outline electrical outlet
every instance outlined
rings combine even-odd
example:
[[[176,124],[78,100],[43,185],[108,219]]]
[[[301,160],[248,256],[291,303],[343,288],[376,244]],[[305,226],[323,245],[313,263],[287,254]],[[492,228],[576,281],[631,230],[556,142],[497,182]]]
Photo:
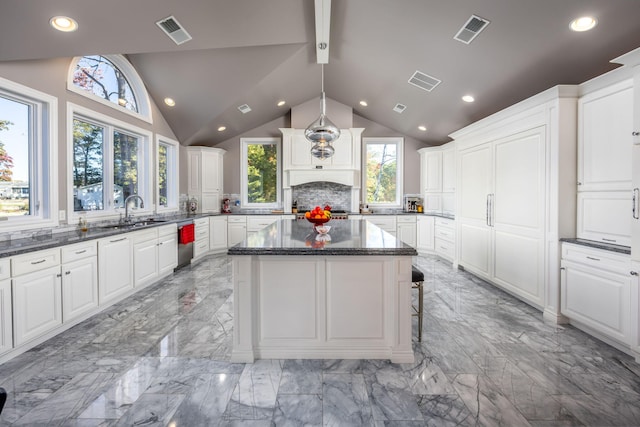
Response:
[[[64,210],[60,210],[59,213],[59,219],[60,221],[64,221],[66,217],[66,211]]]

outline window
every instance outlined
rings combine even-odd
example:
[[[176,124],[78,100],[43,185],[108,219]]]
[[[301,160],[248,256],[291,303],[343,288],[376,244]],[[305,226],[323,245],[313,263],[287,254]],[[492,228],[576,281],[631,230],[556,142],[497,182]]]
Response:
[[[150,133],[131,125],[69,103],[68,115],[71,119],[70,148],[72,169],[69,186],[71,190],[69,211],[74,213],[87,212],[93,216],[121,214],[120,208],[124,208],[124,201],[128,196],[136,194],[142,197],[147,203],[146,208],[150,207],[152,203],[148,172],[150,168],[149,155]]]
[[[364,138],[365,168],[363,172],[365,200],[368,205],[393,208],[402,207],[403,179],[403,138]]]
[[[161,136],[157,136],[156,140],[157,152],[157,191],[158,211],[163,211],[178,210],[178,186],[179,142]]]
[[[57,224],[57,189],[57,160],[53,144],[57,136],[57,102],[56,98],[7,80],[0,78],[0,216],[7,221],[1,221],[0,229],[22,229],[34,227],[52,226]]]
[[[280,174],[279,170],[280,142],[279,138],[241,138],[242,154],[242,191],[243,207],[266,208],[276,208],[280,206]]]
[[[130,63],[121,55],[91,55],[76,58],[72,61],[69,72],[67,87],[70,90],[121,111],[132,115],[151,123],[151,116],[148,96],[142,81]]]

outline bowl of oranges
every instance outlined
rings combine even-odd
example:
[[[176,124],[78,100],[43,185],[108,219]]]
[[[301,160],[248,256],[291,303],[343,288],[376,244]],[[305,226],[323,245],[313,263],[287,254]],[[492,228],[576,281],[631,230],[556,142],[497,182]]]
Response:
[[[316,226],[324,224],[328,222],[331,218],[331,211],[327,209],[324,209],[317,205],[314,209],[305,213],[305,218]]]

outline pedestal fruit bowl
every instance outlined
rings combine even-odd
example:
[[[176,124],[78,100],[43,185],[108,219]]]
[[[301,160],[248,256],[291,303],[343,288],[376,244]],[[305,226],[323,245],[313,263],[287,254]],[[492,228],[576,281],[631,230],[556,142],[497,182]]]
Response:
[[[322,209],[320,206],[316,206],[314,209],[305,213],[305,218],[316,226],[324,224],[328,222],[331,218],[331,211]]]

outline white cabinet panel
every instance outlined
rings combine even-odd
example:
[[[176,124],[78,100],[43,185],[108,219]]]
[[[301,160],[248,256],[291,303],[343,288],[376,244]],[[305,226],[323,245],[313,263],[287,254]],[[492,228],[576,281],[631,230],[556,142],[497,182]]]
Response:
[[[460,193],[460,203],[458,207],[458,214],[461,219],[466,220],[476,220],[482,223],[487,223],[488,219],[488,204],[487,197],[492,191],[492,147],[488,144],[463,151],[459,154],[460,158],[460,170],[459,174],[461,179],[460,186],[457,193]]]
[[[543,271],[543,241],[537,238],[524,236],[511,233],[503,233],[496,231],[494,238],[495,254],[493,279],[507,289],[529,301],[541,305],[543,300],[544,284]]]
[[[79,259],[66,263],[62,265],[62,295],[63,321],[67,322],[76,318],[98,307],[98,273],[97,256],[94,254],[83,259]]]
[[[492,259],[491,250],[491,231],[488,227],[480,226],[475,226],[472,224],[467,224],[461,221],[459,228],[459,263],[469,270],[485,278],[490,278],[492,272],[490,268],[490,259]]]
[[[99,301],[100,305],[113,301],[122,295],[133,289],[133,246],[130,237],[126,236],[117,236],[117,237],[102,239],[98,241],[98,260],[99,282]]]
[[[632,201],[630,192],[602,191],[604,192],[582,192],[578,194],[578,208],[577,237],[586,239],[627,246],[631,246]]]
[[[49,331],[62,324],[62,313],[60,265],[39,271],[12,278],[13,302],[13,319],[15,346],[20,345]]]
[[[11,280],[5,279],[0,281],[0,354],[7,352],[13,348],[13,329]]]
[[[424,181],[423,183],[425,192],[442,192],[442,151],[436,151],[434,152],[426,152],[423,161],[424,175],[423,177]]]
[[[221,209],[221,198],[223,191],[223,158],[226,151],[221,149],[209,147],[199,147],[193,146],[187,148],[187,165],[188,169],[187,174],[188,181],[187,185],[189,197],[196,197],[199,203],[198,208],[198,212],[209,213],[219,213]]]
[[[417,247],[418,251],[434,251],[434,216],[418,216],[417,221]]]
[[[280,217],[277,215],[253,215],[251,216],[247,216],[246,224],[247,226],[247,233],[256,232],[279,220]]]
[[[177,256],[178,247],[177,236],[177,227],[174,227],[173,233],[161,234],[158,238],[158,276],[161,277],[171,273],[177,265],[178,261]]]
[[[210,229],[209,233],[210,243],[210,250],[219,250],[227,248],[227,217],[223,216],[218,217],[210,217]]]
[[[236,215],[228,217],[227,224],[228,227],[227,232],[227,240],[228,247],[230,247],[245,240],[247,237],[247,231],[246,216],[234,216]]]
[[[455,148],[449,148],[442,151],[442,192],[455,192]]]
[[[417,245],[417,227],[415,222],[412,223],[408,222],[397,222],[397,230],[396,234],[399,239],[408,245],[415,248]]]

